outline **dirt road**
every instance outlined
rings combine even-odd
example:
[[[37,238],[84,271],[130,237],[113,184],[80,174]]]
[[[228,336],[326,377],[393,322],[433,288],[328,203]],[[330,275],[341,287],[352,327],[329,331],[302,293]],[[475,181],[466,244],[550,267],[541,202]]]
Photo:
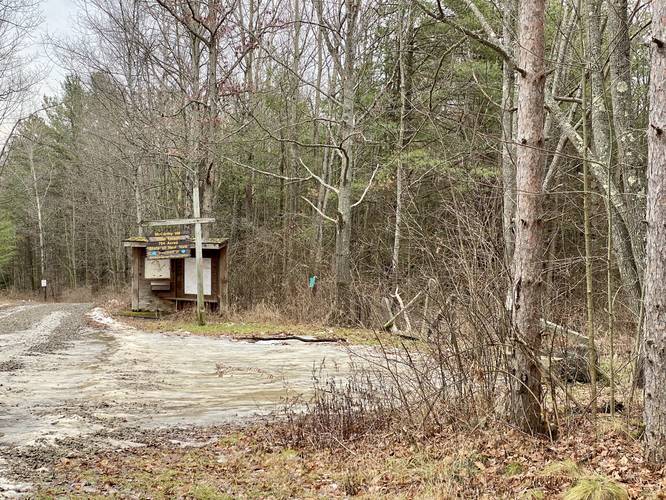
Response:
[[[311,389],[313,369],[321,367],[327,373],[343,373],[350,360],[348,352],[332,345],[292,343],[248,343],[182,334],[160,334],[141,332],[114,322],[100,310],[85,304],[28,304],[0,308],[0,497],[28,496],[33,484],[49,480],[50,468],[57,461],[99,450],[142,446],[154,439],[195,443],[203,434],[192,430],[193,426],[206,429],[209,437],[214,427],[229,422],[238,422],[272,411],[286,396],[306,393]]]

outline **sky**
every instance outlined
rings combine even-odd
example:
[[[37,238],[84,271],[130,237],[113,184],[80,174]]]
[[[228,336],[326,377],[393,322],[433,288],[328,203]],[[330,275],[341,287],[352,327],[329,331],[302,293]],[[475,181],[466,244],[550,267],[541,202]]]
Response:
[[[48,55],[50,49],[43,44],[43,40],[46,35],[57,37],[65,37],[70,36],[74,27],[78,8],[76,0],[42,0],[41,10],[44,19],[39,34],[34,41],[35,46],[34,51],[38,55],[36,64],[47,66],[37,99],[39,103],[44,94],[52,95],[60,92],[60,84],[65,75],[63,70],[58,66],[56,61]]]
[[[29,99],[19,108],[10,112],[0,124],[0,150],[8,138],[11,131],[16,121],[27,116],[42,107],[44,95],[54,96],[61,92],[61,84],[65,76],[65,71],[59,67],[54,57],[50,56],[51,50],[45,42],[46,36],[59,37],[71,36],[75,24],[76,14],[79,9],[77,5],[78,0],[41,0],[40,9],[43,20],[36,32],[32,35],[30,44],[25,46],[22,55],[30,68],[39,74],[40,80],[38,87],[34,89]]]

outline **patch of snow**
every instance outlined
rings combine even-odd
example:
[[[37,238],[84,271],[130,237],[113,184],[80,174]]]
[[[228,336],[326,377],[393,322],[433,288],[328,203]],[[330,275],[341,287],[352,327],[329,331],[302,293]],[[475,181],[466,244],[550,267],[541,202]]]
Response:
[[[114,330],[125,330],[129,328],[110,316],[104,309],[100,307],[96,307],[90,311],[87,315],[88,318],[99,325]]]

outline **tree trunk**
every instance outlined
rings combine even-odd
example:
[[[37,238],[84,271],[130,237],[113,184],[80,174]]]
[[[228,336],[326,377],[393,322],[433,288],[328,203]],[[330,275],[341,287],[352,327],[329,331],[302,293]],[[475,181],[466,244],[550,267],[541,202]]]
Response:
[[[617,157],[628,209],[628,217],[627,224],[638,276],[638,280],[642,283],[645,267],[645,228],[641,222],[645,213],[645,168],[641,165],[637,148],[638,142],[631,125],[635,122],[632,98],[630,46],[630,39],[627,6],[627,0],[612,0],[609,10],[609,30],[613,35],[613,48],[610,52],[611,95],[613,110],[613,121],[617,147]]]
[[[320,125],[318,120],[321,113],[321,106],[322,98],[321,87],[323,79],[324,62],[323,59],[323,33],[321,29],[317,33],[317,56],[314,103],[313,115],[315,119],[313,125],[313,144],[319,144],[320,140]],[[324,218],[315,210],[314,217],[315,242],[312,254],[311,269],[311,273],[315,275],[319,273],[319,268],[321,264],[321,259],[324,231]],[[317,148],[314,153],[314,158],[315,164],[321,164],[321,176],[327,183],[329,182],[328,167],[328,163],[329,153],[328,148]],[[325,213],[326,198],[328,194],[328,190],[323,184],[319,184],[317,200],[317,207],[321,213]]]
[[[404,161],[403,154],[408,142],[407,132],[410,109],[410,95],[412,72],[408,50],[412,43],[413,21],[411,7],[401,7],[399,27],[398,52],[400,111],[398,128],[396,178],[396,200],[394,234],[391,271],[393,286],[397,288],[400,278],[400,261],[401,231],[403,204]]]
[[[515,149],[513,145],[513,127],[515,76],[513,65],[508,61],[504,61],[503,66],[502,99],[501,121],[502,127],[502,151],[501,160],[503,184],[503,231],[505,255],[505,261],[508,268],[510,268],[514,250],[514,230],[513,226],[516,204],[516,192]],[[503,37],[505,45],[509,47],[513,47],[513,35],[515,23],[515,0],[507,0],[503,17]]]
[[[336,243],[335,266],[336,288],[336,323],[354,323],[351,314],[351,224],[352,210],[351,203],[353,172],[353,154],[354,114],[354,85],[350,74],[343,82],[342,142],[341,146],[343,151],[339,185],[336,225]]]
[[[651,43],[652,55],[650,89],[650,116],[648,130],[648,184],[647,207],[647,255],[646,270],[644,339],[645,343],[645,400],[646,448],[648,460],[664,464],[666,460],[666,0],[653,0],[652,34]]]
[[[517,199],[512,311],[511,392],[512,420],[521,429],[530,433],[543,433],[544,429],[541,407],[542,395],[540,369],[538,365],[542,331],[540,323],[541,309],[542,279],[541,275],[544,246],[543,202],[541,190],[544,177],[544,93],[545,89],[544,50],[545,0],[521,0],[519,4],[519,63],[522,73],[519,79],[516,169]]]
[[[42,201],[39,191],[38,181],[34,161],[34,147],[31,143],[28,147],[28,157],[31,174],[31,179],[33,183],[33,191],[35,202],[36,215],[38,226],[39,256],[40,254],[40,280],[46,280],[46,274],[45,240],[43,220]]]
[[[326,32],[324,34],[327,47],[333,59],[342,87],[342,113],[340,131],[340,139],[338,152],[341,159],[341,165],[338,186],[338,199],[336,215],[336,232],[335,275],[336,291],[334,321],[343,324],[351,324],[355,322],[353,315],[351,299],[351,283],[352,279],[351,266],[352,196],[352,188],[355,160],[353,147],[356,133],[355,112],[356,76],[356,38],[358,34],[358,21],[360,6],[360,0],[344,0],[344,36],[340,44],[335,46]],[[316,4],[318,17],[323,23],[323,2],[319,0]]]
[[[201,124],[202,128],[203,167],[202,192],[202,201],[201,212],[204,217],[209,217],[213,215],[215,206],[215,198],[217,189],[218,163],[217,156],[215,151],[218,119],[218,96],[219,92],[218,85],[218,75],[217,66],[218,62],[220,30],[214,30],[223,7],[218,0],[212,0],[208,6],[209,12],[210,34],[207,42],[208,60],[208,68],[206,86],[207,105],[204,115],[206,117],[205,122]],[[204,238],[209,236],[210,225],[204,224],[202,229]]]
[[[590,74],[592,98],[591,103],[591,118],[594,148],[597,156],[604,164],[606,168],[611,168],[611,147],[609,138],[610,132],[609,114],[606,105],[606,98],[604,85],[601,22],[601,0],[591,0],[587,2],[586,23],[589,52],[592,57],[590,61]],[[637,316],[640,307],[641,287],[637,265],[637,260],[633,250],[635,246],[632,242],[635,238],[631,233],[636,224],[631,222],[633,216],[628,209],[626,203],[622,203],[623,210],[618,210],[617,206],[613,206],[613,246],[624,287],[629,299],[631,308]],[[609,184],[604,168],[593,168],[592,173],[597,172],[602,175],[595,175],[598,182],[605,186]]]

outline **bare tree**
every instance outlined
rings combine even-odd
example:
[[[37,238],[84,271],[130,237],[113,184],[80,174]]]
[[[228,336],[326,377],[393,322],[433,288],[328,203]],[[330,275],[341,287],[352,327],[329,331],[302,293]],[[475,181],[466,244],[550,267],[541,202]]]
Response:
[[[38,9],[40,1],[35,0],[0,0],[0,125],[12,127],[8,138],[16,130],[16,126],[11,126],[10,122],[19,123],[22,106],[31,95],[31,92],[40,79],[34,69],[30,69],[24,58],[29,41],[34,35],[34,31],[41,21]],[[0,156],[4,155],[7,147],[3,147]],[[3,172],[0,166],[0,174]]]

